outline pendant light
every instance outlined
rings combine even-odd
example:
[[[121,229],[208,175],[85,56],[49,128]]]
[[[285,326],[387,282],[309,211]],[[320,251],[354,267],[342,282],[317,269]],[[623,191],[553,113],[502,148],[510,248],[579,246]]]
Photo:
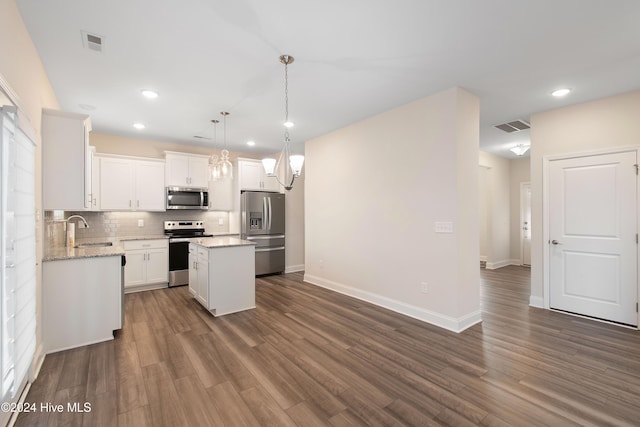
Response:
[[[284,71],[285,83],[285,111],[283,147],[278,160],[271,158],[266,158],[262,160],[266,175],[270,177],[275,177],[280,184],[288,191],[292,189],[295,178],[300,176],[304,160],[304,155],[292,155],[290,149],[290,141],[289,128],[293,126],[293,123],[289,121],[288,112],[288,65],[294,62],[294,57],[287,55],[281,55],[279,58],[280,62],[284,64],[285,72]],[[284,183],[280,181],[278,174],[281,164],[284,160],[284,169],[283,173]]]
[[[214,153],[211,157],[211,180],[216,181],[220,179],[220,172],[219,157]],[[217,147],[217,124],[220,121],[216,119],[212,119],[211,122],[213,123],[214,131],[214,147]]]
[[[229,179],[233,177],[233,166],[229,159],[229,152],[226,147],[227,147],[226,140],[226,117],[231,113],[227,112],[223,112],[219,113],[223,116],[223,124],[224,142],[223,149],[221,152],[221,157],[219,162],[220,172],[220,179]]]

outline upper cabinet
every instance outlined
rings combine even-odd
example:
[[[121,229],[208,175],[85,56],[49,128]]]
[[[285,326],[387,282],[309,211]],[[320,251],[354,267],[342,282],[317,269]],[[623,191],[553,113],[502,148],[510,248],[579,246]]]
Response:
[[[43,108],[42,121],[43,202],[43,209],[48,210],[89,210],[92,204],[91,165],[91,155],[89,149],[89,133],[91,129],[90,116],[81,114],[67,113]]]
[[[208,187],[209,175],[209,156],[189,154],[165,151],[166,159],[165,178],[166,186],[193,187],[204,188]]]
[[[163,160],[131,158],[122,156],[102,156],[100,160],[100,179],[99,202],[100,210],[133,211],[164,211],[166,207],[164,176],[164,164]]]
[[[280,192],[280,186],[275,177],[268,177],[265,172],[261,160],[245,159],[238,158],[237,165],[238,182],[240,190],[267,191],[276,192]]]

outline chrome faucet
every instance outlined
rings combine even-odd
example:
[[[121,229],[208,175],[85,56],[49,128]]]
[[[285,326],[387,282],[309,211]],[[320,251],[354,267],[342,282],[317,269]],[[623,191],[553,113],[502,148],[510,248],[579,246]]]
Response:
[[[78,218],[83,221],[85,228],[89,228],[89,225],[85,218],[80,215],[71,215],[71,216],[65,219],[64,222],[67,223],[68,223],[68,221],[74,218]]]

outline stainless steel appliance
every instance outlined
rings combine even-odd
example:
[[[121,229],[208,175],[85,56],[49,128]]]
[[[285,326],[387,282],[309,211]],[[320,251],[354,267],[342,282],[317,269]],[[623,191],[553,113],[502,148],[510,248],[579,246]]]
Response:
[[[210,237],[210,234],[205,234],[204,221],[186,220],[175,220],[171,221],[164,221],[164,234],[169,237],[169,287],[187,285],[188,283],[188,268],[189,242],[191,238],[204,237]]]
[[[169,187],[166,187],[166,209],[193,209],[208,210],[208,188]]]
[[[241,195],[241,238],[256,242],[255,253],[256,262],[255,267],[256,275],[260,275],[285,272],[285,194],[264,192],[243,191]]]

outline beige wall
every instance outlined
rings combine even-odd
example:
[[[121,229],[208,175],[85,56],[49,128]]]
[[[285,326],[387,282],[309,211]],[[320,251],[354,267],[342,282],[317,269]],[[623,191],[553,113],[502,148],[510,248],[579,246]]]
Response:
[[[41,108],[59,108],[58,102],[49,82],[38,54],[25,27],[14,0],[1,0],[0,5],[0,76],[18,96],[21,112],[27,116],[37,135],[37,147],[35,153],[36,160],[35,168],[37,223],[36,235],[37,283],[36,295],[37,325],[37,351],[41,352],[42,340],[41,317],[42,309],[40,297],[42,280],[42,234],[43,226],[42,203],[42,175],[41,119]]]
[[[477,97],[463,90],[454,88],[362,121],[310,141],[306,142],[305,219],[305,280],[364,299],[453,330],[460,330],[479,320],[478,219],[478,139],[479,107]],[[434,222],[453,222],[454,234],[434,233]],[[427,283],[428,293],[421,293],[421,282]]]
[[[543,208],[543,161],[545,156],[570,154],[622,147],[636,147],[640,145],[640,90],[560,109],[534,114],[531,118],[531,136],[532,142],[531,155],[532,211],[532,264],[531,305],[542,306],[544,301],[543,288],[543,274],[547,260],[544,257]]]
[[[486,238],[486,254],[487,268],[492,269],[502,267],[511,263],[510,252],[510,164],[511,160],[484,152],[479,152],[479,164],[484,169],[485,179],[485,189],[484,193],[486,213],[484,214],[486,231],[484,231]]]

